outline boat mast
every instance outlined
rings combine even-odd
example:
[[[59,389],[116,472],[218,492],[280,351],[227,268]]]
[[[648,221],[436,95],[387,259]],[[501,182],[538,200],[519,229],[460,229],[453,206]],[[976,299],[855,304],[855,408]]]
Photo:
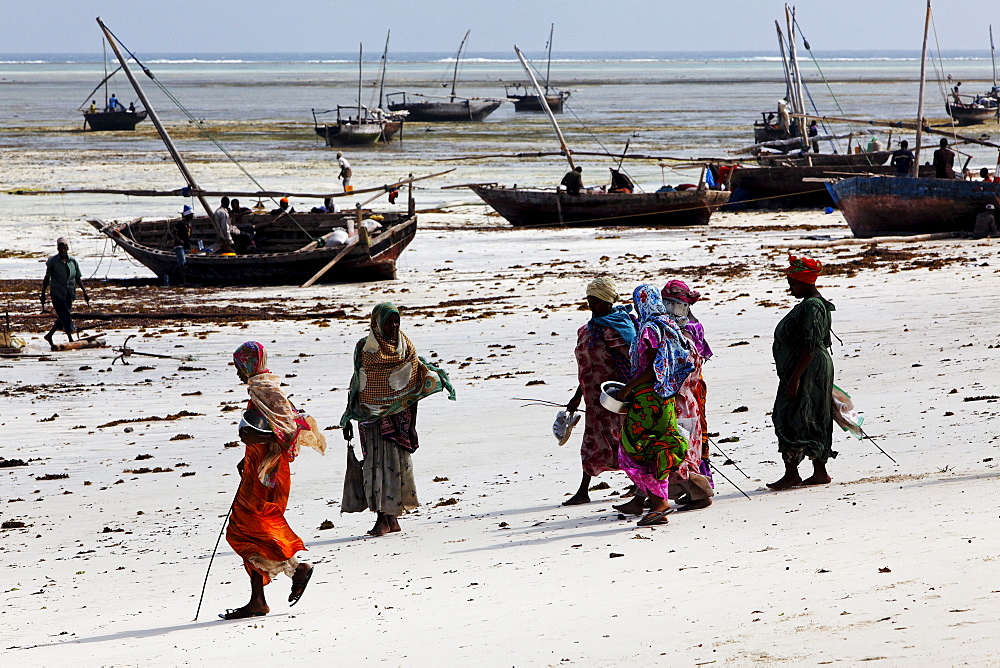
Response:
[[[363,42],[359,46],[359,63],[358,86],[357,115],[359,129],[362,120],[361,115],[361,111],[362,103],[361,99],[362,93],[362,70],[363,48]]]
[[[157,130],[167,149],[186,181],[189,188],[196,192],[200,190],[195,181],[193,176],[188,169],[155,111],[146,97],[144,92],[128,66],[126,60],[122,55],[113,36],[99,17],[96,20],[122,67],[147,112],[149,118]],[[206,198],[198,193],[197,197],[210,219],[213,215],[213,212]]]
[[[380,80],[379,99],[378,109],[383,109],[384,103],[384,87],[387,64],[387,59],[390,31],[387,31],[387,36],[384,50],[382,58],[382,68]]]
[[[456,95],[456,87],[460,58],[468,37],[471,32],[471,28],[465,34],[459,48],[457,53],[451,89],[451,97],[450,101],[453,102]]]
[[[550,26],[550,34],[548,42],[548,55],[545,84],[545,94],[549,94],[550,84],[549,86],[550,78],[552,48],[552,42],[554,30],[554,22]]]
[[[991,55],[993,78],[993,86],[996,87],[997,85],[997,74],[995,56],[995,49],[993,36],[992,29],[992,25],[990,25],[989,30],[991,49]]]
[[[107,109],[108,93],[108,87],[107,83],[108,79],[107,56],[107,40],[102,36],[102,45],[104,65],[104,95],[105,103],[104,108]]]
[[[568,148],[565,141],[560,128],[542,91],[541,88],[519,48],[515,45],[515,52],[523,68],[533,85],[539,98],[540,104],[548,117],[555,131],[563,153],[567,160],[571,170],[576,168],[571,152]]]
[[[795,40],[794,17],[794,10],[785,4],[786,21],[789,32],[789,55],[791,60],[794,73],[795,90],[793,95],[794,101],[794,105],[798,108],[793,112],[800,115],[805,113],[801,74],[798,61]],[[808,143],[807,132],[804,123],[799,118],[796,123],[799,135],[802,139],[804,149],[808,148]]]
[[[789,66],[786,56],[784,36],[781,30],[779,22],[776,19],[775,25],[779,41],[779,49],[784,71],[786,86],[786,92],[785,99],[789,100],[793,99],[791,77]]]
[[[924,108],[924,96],[926,76],[926,61],[928,37],[931,14],[931,0],[927,0],[927,5],[921,57],[920,81],[919,86],[916,136],[915,158],[911,168],[911,176],[916,177],[919,175],[920,158]]]

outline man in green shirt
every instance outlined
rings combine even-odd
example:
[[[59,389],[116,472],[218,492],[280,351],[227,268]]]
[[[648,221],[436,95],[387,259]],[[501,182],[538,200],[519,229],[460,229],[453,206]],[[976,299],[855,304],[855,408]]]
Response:
[[[89,307],[89,297],[82,281],[81,273],[77,261],[68,254],[69,249],[68,240],[60,237],[57,241],[57,255],[50,257],[46,263],[46,272],[42,285],[40,299],[43,311],[45,310],[46,292],[50,288],[52,305],[57,315],[57,321],[44,338],[54,348],[53,337],[56,331],[64,331],[72,343],[76,328],[72,320],[72,303],[76,295],[76,287],[79,286]]]

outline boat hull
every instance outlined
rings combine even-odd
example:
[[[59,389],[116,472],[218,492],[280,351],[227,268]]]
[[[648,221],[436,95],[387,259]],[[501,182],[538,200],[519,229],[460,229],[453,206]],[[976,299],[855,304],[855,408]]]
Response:
[[[594,193],[572,196],[565,193],[535,189],[522,189],[491,186],[469,186],[473,191],[497,212],[515,226],[572,226],[585,227],[608,226],[683,226],[708,224],[712,212],[728,202],[730,193],[726,191],[689,189],[691,190],[650,193]]]
[[[966,106],[965,105],[959,106],[947,103],[946,108],[947,113],[956,121],[958,125],[966,125],[983,124],[990,120],[998,118],[998,108],[993,108]]]
[[[311,249],[306,245],[310,237],[321,236],[344,225],[349,214],[294,214],[295,222],[309,232],[311,236],[294,237],[300,233],[292,224],[270,229],[274,239],[273,246],[297,246],[296,250],[242,254],[231,256],[202,253],[189,253],[186,258],[185,277],[188,283],[211,285],[300,285],[312,277],[343,249],[343,244]],[[413,239],[417,228],[416,216],[386,214],[389,227],[371,237],[369,246],[358,244],[317,282],[340,283],[391,279],[395,277],[396,260]],[[137,221],[121,226],[107,225],[99,221],[88,221],[126,252],[161,278],[172,275],[175,269],[176,256],[167,232],[172,221]],[[192,224],[192,239],[212,240],[214,236],[209,218],[199,217]],[[264,222],[271,217],[266,214],[240,220],[249,224]]]
[[[84,112],[85,126],[91,131],[134,131],[137,124],[147,118],[147,111],[129,112],[124,110],[117,112]]]
[[[507,99],[513,103],[515,112],[544,112],[540,99],[539,95],[509,95]],[[562,113],[566,99],[570,96],[569,92],[545,95],[545,99],[550,109],[554,113]]]
[[[728,188],[733,191],[732,207],[773,209],[788,208],[821,208],[835,205],[834,201],[824,182],[810,181],[806,179],[830,179],[843,178],[846,172],[855,171],[848,166],[795,166],[787,167],[737,168],[729,179]],[[863,172],[889,176],[893,175],[895,167],[890,166],[863,167]],[[921,166],[921,176],[933,176],[935,169],[931,166]],[[718,167],[713,167],[713,173],[718,179]]]
[[[948,232],[971,231],[974,226],[976,215],[984,210],[986,204],[1000,204],[1000,183],[991,183],[930,178],[893,177],[855,177],[836,183],[828,184],[828,188],[855,236],[864,238],[889,235],[910,235]]]
[[[386,122],[363,123],[359,125],[355,123],[346,123],[326,125],[318,125],[314,127],[316,134],[325,140],[327,146],[331,147],[353,145],[361,145],[379,143],[388,143],[402,129],[403,121],[384,121]]]
[[[387,106],[391,112],[408,112],[407,120],[422,122],[482,121],[502,104],[502,100],[461,100],[453,102],[414,102],[392,103]]]
[[[882,166],[891,158],[892,151],[876,151],[872,152],[835,154],[831,153],[807,153],[801,156],[797,155],[763,156],[758,157],[757,161],[760,166],[767,167],[790,167],[795,166],[812,167],[858,167],[862,168]]]

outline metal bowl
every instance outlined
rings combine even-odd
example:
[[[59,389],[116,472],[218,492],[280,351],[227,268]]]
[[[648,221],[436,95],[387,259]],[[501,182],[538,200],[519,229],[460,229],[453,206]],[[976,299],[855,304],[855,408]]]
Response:
[[[271,429],[270,424],[266,417],[262,415],[259,411],[254,408],[250,408],[243,412],[241,421],[239,425],[239,429],[248,428],[257,433],[266,435],[270,435],[273,433]]]
[[[623,402],[617,398],[618,392],[626,386],[622,383],[614,381],[607,381],[601,385],[601,389],[600,404],[606,409],[612,412],[621,414],[625,414],[629,411],[630,404]]]

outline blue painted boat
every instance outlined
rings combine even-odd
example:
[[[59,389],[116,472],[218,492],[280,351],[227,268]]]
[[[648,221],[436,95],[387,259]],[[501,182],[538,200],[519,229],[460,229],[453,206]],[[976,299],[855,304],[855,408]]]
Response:
[[[976,215],[984,210],[986,204],[993,204],[1000,209],[1000,183],[930,178],[900,177],[852,177],[836,183],[828,183],[827,187],[836,205],[842,212],[854,235],[863,238],[885,236],[967,231],[973,230]]]

